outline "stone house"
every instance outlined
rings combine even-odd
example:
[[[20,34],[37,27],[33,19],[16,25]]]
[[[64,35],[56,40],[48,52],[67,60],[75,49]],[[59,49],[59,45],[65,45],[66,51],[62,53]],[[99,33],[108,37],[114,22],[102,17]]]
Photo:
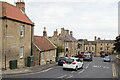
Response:
[[[92,53],[96,56],[100,56],[100,53],[103,52],[107,54],[110,54],[114,52],[113,47],[114,49],[114,42],[116,41],[112,40],[104,40],[106,39],[102,40],[100,38],[96,39],[98,38],[95,36],[94,41],[90,41],[84,40],[84,52],[88,52]]]
[[[9,61],[13,60],[17,60],[18,64],[18,68],[20,68],[26,66],[27,58],[29,56],[31,56],[31,47],[33,39],[34,24],[28,17],[25,12],[25,3],[20,1],[21,2],[16,2],[16,6],[10,4],[6,2],[1,2],[0,0],[0,44],[3,44],[1,45],[0,46],[0,51],[2,55],[2,68],[4,69],[8,69],[9,67]],[[17,7],[18,6],[20,7]]]
[[[79,53],[84,52],[84,40],[82,39],[78,39],[78,47],[79,51],[78,54],[81,54]]]
[[[113,40],[104,40],[106,39],[102,40],[99,38],[98,39],[96,42],[97,42],[96,52],[97,56],[101,56],[100,55],[101,52],[105,52],[106,54],[110,54],[114,53],[114,49],[113,51],[115,41]]]
[[[58,36],[58,31],[56,31],[58,30],[54,31],[54,35],[51,37],[48,38],[55,44],[55,45],[60,46],[64,49],[64,56],[66,56],[70,57],[75,55],[78,54],[78,50],[77,47],[78,43],[77,40],[73,37],[73,33],[71,30],[69,33],[69,30],[65,30],[64,28],[61,28],[61,32]]]
[[[84,40],[84,51],[85,53],[90,52],[88,53],[96,54],[96,42],[94,41],[90,41]]]
[[[56,48],[57,48],[47,37],[46,29],[44,27],[43,36],[34,36],[34,41],[32,46],[34,46],[32,48],[33,54],[35,58],[36,64],[39,65],[44,65],[51,62],[55,62],[56,60]]]

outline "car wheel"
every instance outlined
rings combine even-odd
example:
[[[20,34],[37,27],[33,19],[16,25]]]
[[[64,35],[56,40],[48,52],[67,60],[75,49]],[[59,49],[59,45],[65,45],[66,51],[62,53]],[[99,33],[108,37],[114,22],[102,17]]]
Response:
[[[81,68],[82,70],[83,68],[83,64]]]
[[[66,68],[63,68],[63,70],[66,70]]]
[[[78,69],[78,66],[76,66],[75,71],[79,70]]]

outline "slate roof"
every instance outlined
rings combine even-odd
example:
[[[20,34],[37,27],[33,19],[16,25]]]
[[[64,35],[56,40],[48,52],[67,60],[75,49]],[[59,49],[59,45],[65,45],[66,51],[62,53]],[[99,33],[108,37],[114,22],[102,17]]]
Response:
[[[96,42],[94,41],[84,41],[85,46],[86,45],[89,45],[90,42],[92,45],[96,45]]]
[[[95,45],[97,43],[114,43],[116,41],[112,40],[97,40],[97,42],[93,41],[84,41],[84,44],[87,45],[90,43],[93,45]]]
[[[6,2],[1,2],[0,0],[0,17],[2,17],[3,19],[3,17],[15,20],[29,24],[34,25],[34,24],[27,16],[23,11],[15,6],[12,5]]]
[[[69,35],[65,35],[65,37],[61,36],[60,35],[60,39],[64,40],[65,41],[69,41],[67,42],[71,41],[76,42],[77,41],[73,36]]]
[[[97,40],[97,43],[114,43],[116,41],[112,40],[99,40],[101,41]]]
[[[41,36],[34,36],[34,42],[33,42],[37,47],[38,49],[39,47],[40,51],[45,51],[49,50],[56,49],[56,47],[48,38]]]

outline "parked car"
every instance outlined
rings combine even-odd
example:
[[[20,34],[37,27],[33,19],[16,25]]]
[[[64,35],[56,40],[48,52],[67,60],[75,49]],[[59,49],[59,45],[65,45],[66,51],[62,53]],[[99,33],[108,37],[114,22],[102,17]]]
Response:
[[[84,58],[84,53],[82,53],[80,54],[74,57],[79,58]]]
[[[104,58],[104,62],[110,62],[111,60],[110,56],[105,56]]]
[[[60,57],[58,62],[58,66],[59,65],[63,66],[63,62],[68,58],[66,57]]]
[[[105,57],[105,53],[101,53],[101,57]]]
[[[92,61],[92,54],[88,53],[85,53],[84,56],[83,61]]]
[[[83,68],[83,61],[78,58],[71,57],[71,58],[66,59],[64,63],[63,62],[63,67],[64,71],[66,69],[73,69],[77,71],[79,68]]]

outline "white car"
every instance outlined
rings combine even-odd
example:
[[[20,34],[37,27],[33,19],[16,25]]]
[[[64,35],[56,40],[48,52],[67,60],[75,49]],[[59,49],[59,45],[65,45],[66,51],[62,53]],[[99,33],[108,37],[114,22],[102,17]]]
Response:
[[[80,68],[83,68],[83,61],[78,58],[71,57],[71,58],[66,59],[64,63],[63,62],[63,67],[64,71],[66,69],[73,69],[77,71],[79,67]]]
[[[104,62],[110,62],[111,60],[110,56],[105,56],[104,58]]]

